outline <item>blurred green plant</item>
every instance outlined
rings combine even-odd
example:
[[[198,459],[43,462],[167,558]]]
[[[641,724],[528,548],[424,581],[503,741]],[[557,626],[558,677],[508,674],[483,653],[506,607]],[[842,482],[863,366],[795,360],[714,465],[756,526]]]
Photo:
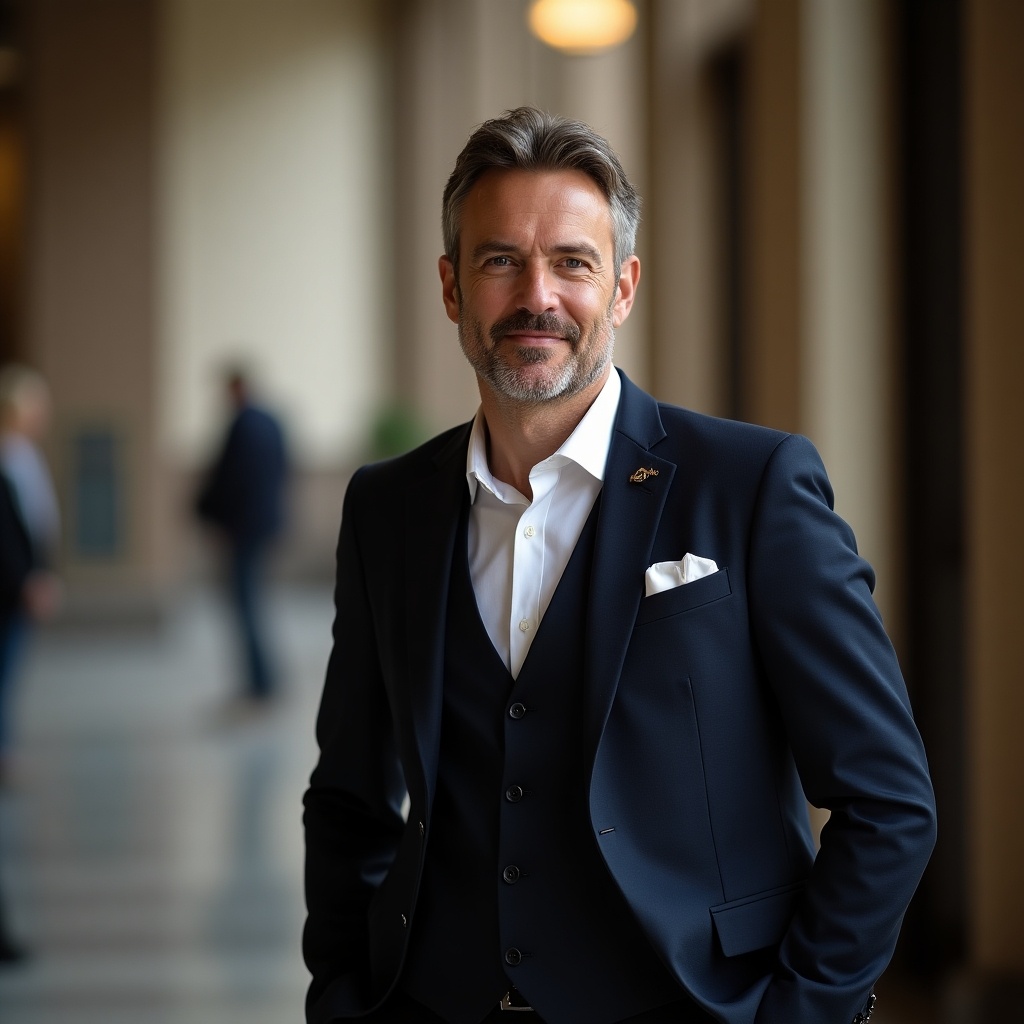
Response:
[[[393,403],[384,406],[376,415],[371,426],[368,457],[373,461],[389,458],[408,451],[427,440],[431,432],[416,412],[404,403]]]

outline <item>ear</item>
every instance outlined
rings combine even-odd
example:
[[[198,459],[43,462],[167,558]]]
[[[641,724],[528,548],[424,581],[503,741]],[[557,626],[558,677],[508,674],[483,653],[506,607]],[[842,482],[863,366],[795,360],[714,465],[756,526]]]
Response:
[[[442,294],[447,316],[455,323],[459,322],[460,303],[456,275],[452,262],[448,256],[443,255],[439,258],[438,265],[442,286]]]
[[[615,328],[619,327],[627,318],[631,309],[640,277],[640,261],[636,255],[631,255],[624,260],[620,270],[615,301],[612,306],[612,323]]]

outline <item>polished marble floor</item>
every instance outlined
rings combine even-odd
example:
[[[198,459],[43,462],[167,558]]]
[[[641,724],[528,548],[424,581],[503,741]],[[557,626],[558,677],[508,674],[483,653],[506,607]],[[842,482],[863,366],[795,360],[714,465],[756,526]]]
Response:
[[[300,1023],[307,977],[298,952],[303,915],[301,881],[301,794],[314,758],[313,721],[329,645],[331,607],[328,589],[279,592],[272,597],[272,619],[288,686],[280,706],[258,718],[224,717],[234,672],[228,620],[217,598],[201,591],[187,598],[160,632],[54,630],[35,638],[17,690],[17,755],[13,780],[0,796],[0,886],[14,934],[32,953],[24,964],[0,967],[0,1021],[5,1024],[278,1024]]]
[[[287,697],[273,713],[259,719],[224,721],[222,713],[234,670],[226,613],[214,596],[201,591],[187,598],[161,632],[56,630],[37,636],[18,688],[17,716],[19,743],[15,780],[0,796],[0,886],[16,936],[32,951],[27,963],[0,969],[0,1024],[300,1024],[307,977],[298,952],[303,915],[301,881],[301,794],[314,760],[313,722],[329,646],[331,607],[328,589],[291,589],[273,595],[272,618],[288,683]],[[899,990],[884,992],[877,1024],[918,1024],[936,1019],[923,1003]]]

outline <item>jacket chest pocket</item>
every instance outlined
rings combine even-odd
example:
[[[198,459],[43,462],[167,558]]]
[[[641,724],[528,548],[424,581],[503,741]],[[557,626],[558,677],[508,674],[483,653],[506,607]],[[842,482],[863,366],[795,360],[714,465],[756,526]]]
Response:
[[[635,625],[638,627],[647,623],[684,613],[730,596],[732,592],[728,568],[723,569],[690,583],[643,598],[641,601]]]

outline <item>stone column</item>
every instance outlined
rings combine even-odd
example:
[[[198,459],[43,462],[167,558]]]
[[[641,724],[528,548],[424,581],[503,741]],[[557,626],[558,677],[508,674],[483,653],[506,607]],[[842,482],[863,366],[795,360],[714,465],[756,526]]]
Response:
[[[156,349],[154,334],[154,105],[156,5],[150,0],[39,0],[27,6],[32,84],[28,116],[32,176],[28,226],[25,320],[28,353],[50,380],[55,401],[54,464],[67,527],[64,564],[72,606],[81,592],[83,609],[94,612],[116,596],[124,612],[148,608],[161,578],[162,517],[168,515],[155,455]]]

